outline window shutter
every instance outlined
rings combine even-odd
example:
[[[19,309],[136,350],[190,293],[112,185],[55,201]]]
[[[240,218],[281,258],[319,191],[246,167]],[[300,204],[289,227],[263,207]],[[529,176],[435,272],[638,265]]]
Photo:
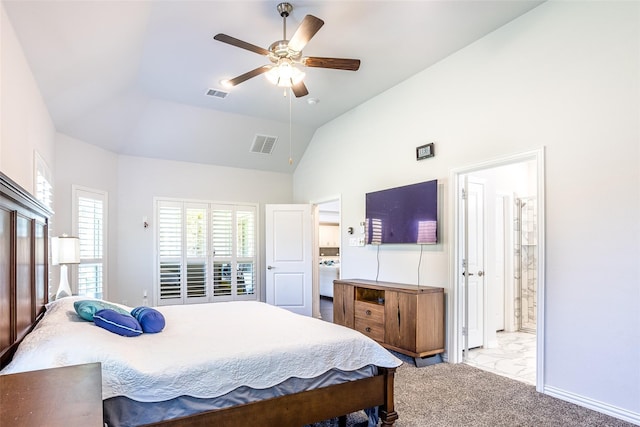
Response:
[[[159,297],[160,303],[168,301],[171,302],[182,298],[181,288],[182,266],[181,260],[182,254],[182,209],[181,204],[166,202],[159,202],[158,211],[158,237],[159,271]]]
[[[51,210],[53,207],[53,188],[45,174],[38,169],[36,179],[36,198]]]
[[[37,151],[34,151],[35,173],[35,195],[38,200],[51,210],[54,211],[53,206],[54,194],[52,174],[46,163],[42,158]],[[53,281],[53,275],[49,273],[48,277],[47,290],[47,294],[51,295],[56,292]],[[51,235],[54,231],[54,217],[50,217],[49,219],[47,232]],[[50,258],[48,261],[51,262]]]
[[[233,211],[228,206],[220,205],[214,205],[212,212],[212,232],[213,254],[213,293],[214,297],[228,297],[232,296],[233,292],[232,270],[231,266],[233,249]]]
[[[255,208],[251,207],[241,207],[236,211],[237,249],[237,295],[251,295],[255,293],[255,258],[256,236],[256,225],[255,227],[256,215]]]
[[[198,206],[190,204],[186,208],[186,263],[187,267],[186,284],[186,299],[207,297],[207,206]]]
[[[78,267],[78,294],[98,298],[104,298],[105,259],[106,245],[105,239],[106,233],[106,218],[107,192],[87,189],[74,186],[74,203],[75,227],[80,243],[80,263]]]
[[[256,299],[256,280],[257,206],[253,205],[215,204],[199,203],[174,200],[156,200],[156,211],[158,227],[157,244],[159,273],[158,278],[159,305],[203,301],[219,301],[241,299]]]

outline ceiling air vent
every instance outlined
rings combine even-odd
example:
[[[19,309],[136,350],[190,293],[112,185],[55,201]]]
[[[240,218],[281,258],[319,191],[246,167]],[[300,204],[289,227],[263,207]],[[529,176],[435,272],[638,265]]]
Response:
[[[206,93],[206,95],[222,99],[226,98],[229,94],[228,92],[220,91],[222,90],[213,89],[209,89]]]
[[[264,135],[256,134],[250,149],[250,152],[256,153],[271,154],[275,146],[276,140],[277,142],[277,137]]]

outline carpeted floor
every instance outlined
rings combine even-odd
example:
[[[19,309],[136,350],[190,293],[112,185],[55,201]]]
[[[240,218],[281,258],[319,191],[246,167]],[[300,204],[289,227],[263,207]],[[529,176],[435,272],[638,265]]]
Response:
[[[538,393],[533,386],[503,377],[463,364],[454,364],[442,363],[417,369],[409,357],[397,354],[405,363],[396,370],[395,391],[395,403],[399,418],[395,427],[462,427],[466,426],[511,427],[633,427],[631,424],[603,414]],[[367,421],[363,412],[348,415],[348,426],[358,426]],[[337,426],[337,419],[313,425],[317,427]]]

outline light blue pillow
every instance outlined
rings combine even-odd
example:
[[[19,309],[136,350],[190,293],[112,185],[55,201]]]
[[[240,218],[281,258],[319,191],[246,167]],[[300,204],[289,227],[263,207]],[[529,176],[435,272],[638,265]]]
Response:
[[[142,330],[146,333],[157,333],[162,331],[165,326],[165,319],[163,315],[158,311],[150,307],[142,306],[132,309],[131,315],[140,323]]]
[[[109,331],[123,336],[132,337],[141,335],[143,331],[140,325],[136,319],[128,313],[124,314],[118,312],[110,309],[104,309],[95,313],[93,317],[96,325]]]
[[[129,314],[127,311],[113,304],[111,304],[101,300],[80,300],[74,302],[74,308],[77,314],[83,319],[87,321],[94,321],[94,314],[99,311],[105,309],[110,309],[123,314]]]

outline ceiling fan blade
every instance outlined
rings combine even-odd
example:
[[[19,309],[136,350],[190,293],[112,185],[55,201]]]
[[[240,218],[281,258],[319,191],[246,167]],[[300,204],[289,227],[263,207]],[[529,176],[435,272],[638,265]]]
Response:
[[[235,86],[247,80],[269,71],[273,67],[270,65],[264,65],[260,67],[243,74],[227,81],[226,83],[231,86]]]
[[[248,50],[252,52],[267,56],[271,53],[267,50],[258,46],[251,44],[225,34],[220,33],[214,36],[214,39],[221,42],[229,44],[233,46]]]
[[[303,49],[310,40],[319,30],[324,25],[324,21],[312,15],[306,15],[298,28],[288,43],[288,47],[292,50],[298,52],[302,51]]]
[[[302,97],[308,95],[308,90],[305,85],[303,81],[300,81],[300,82],[292,86],[291,88],[296,97]]]
[[[360,60],[356,59],[334,58],[312,57],[304,57],[302,60],[302,64],[308,67],[314,67],[323,68],[344,70],[353,71],[357,71],[360,66]]]

